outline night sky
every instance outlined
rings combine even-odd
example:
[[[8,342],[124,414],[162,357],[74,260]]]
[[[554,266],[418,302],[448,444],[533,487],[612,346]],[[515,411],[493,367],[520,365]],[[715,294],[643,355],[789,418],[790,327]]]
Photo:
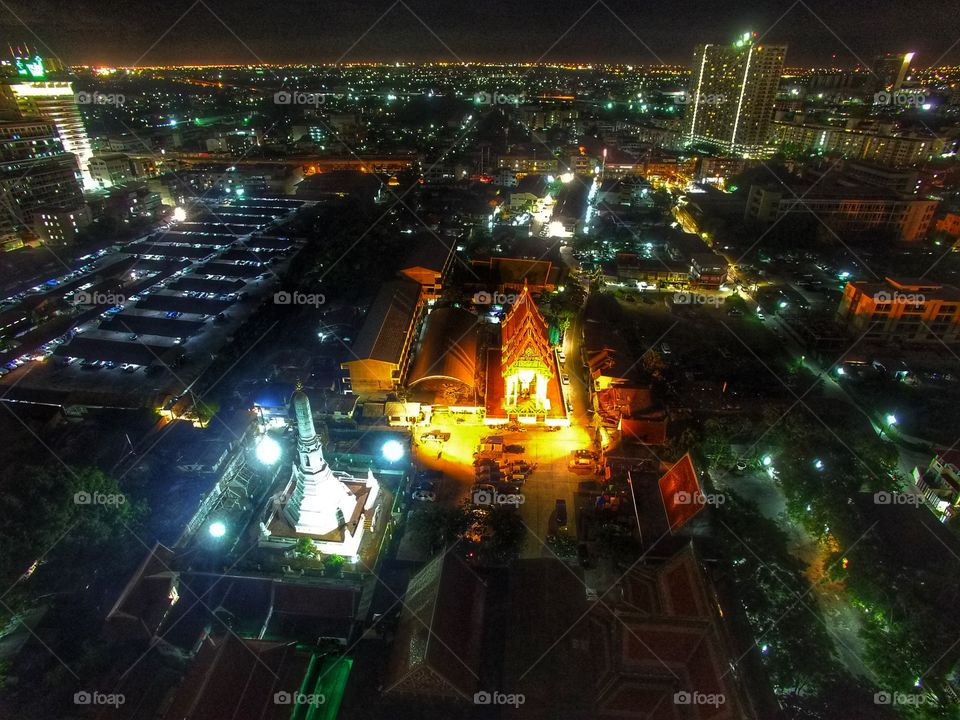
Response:
[[[768,40],[791,45],[786,64],[853,66],[860,60],[869,62],[880,51],[917,50],[917,65],[960,63],[960,0],[633,0],[553,0],[547,3],[524,0],[275,0],[0,0],[0,34],[6,43],[27,42],[69,64],[126,64],[287,62],[471,60],[585,61],[647,64],[661,62],[688,64],[694,44],[705,41],[726,42],[751,28]]]

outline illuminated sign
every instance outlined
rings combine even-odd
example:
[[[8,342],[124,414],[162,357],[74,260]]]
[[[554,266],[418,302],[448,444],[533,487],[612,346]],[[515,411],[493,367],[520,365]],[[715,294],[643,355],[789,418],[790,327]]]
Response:
[[[36,55],[32,57],[19,57],[15,58],[15,64],[18,75],[35,79],[41,79],[45,77],[45,72],[43,60],[40,56]]]

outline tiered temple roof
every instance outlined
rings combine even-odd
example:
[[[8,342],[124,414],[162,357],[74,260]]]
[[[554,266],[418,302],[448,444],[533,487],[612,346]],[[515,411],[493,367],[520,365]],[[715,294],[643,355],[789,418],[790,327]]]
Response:
[[[544,376],[554,378],[547,324],[525,286],[505,317],[502,323],[502,357],[501,366],[505,375],[517,362],[526,358],[528,362],[535,359],[542,360]]]

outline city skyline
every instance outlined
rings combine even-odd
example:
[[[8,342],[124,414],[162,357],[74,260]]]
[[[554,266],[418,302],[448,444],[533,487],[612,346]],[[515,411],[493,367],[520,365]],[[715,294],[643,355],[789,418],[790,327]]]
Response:
[[[55,3],[42,2],[12,2],[0,9],[0,35],[12,44],[24,42],[70,65],[113,66],[199,64],[320,64],[346,62],[486,62],[508,58],[516,62],[549,62],[688,65],[696,44],[724,42],[747,31],[757,32],[761,41],[790,45],[792,62],[796,66],[869,66],[873,57],[885,51],[916,51],[918,67],[946,65],[960,61],[960,48],[946,21],[952,14],[934,0],[911,4],[912,24],[905,26],[896,3],[870,2],[855,16],[825,2],[786,2],[770,5],[747,1],[707,8],[687,0],[676,3],[652,3],[639,8],[599,0],[591,4],[560,0],[535,23],[529,23],[530,9],[495,0],[458,8],[455,14],[442,4],[377,1],[360,9],[339,1],[310,5],[276,6],[266,12],[250,3],[172,3],[156,8],[135,1],[107,9],[80,2],[68,19],[58,15]],[[125,30],[121,33],[97,36],[97,43],[88,42],[102,22]]]

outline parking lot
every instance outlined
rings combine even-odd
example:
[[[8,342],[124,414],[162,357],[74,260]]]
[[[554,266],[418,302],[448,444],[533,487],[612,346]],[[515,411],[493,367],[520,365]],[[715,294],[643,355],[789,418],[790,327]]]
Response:
[[[531,533],[540,539],[528,538],[520,557],[539,557],[550,552],[542,545],[548,535],[557,531],[556,500],[563,500],[568,510],[566,532],[576,537],[576,491],[580,482],[593,478],[592,467],[573,471],[569,466],[573,451],[590,448],[591,436],[584,427],[572,426],[551,431],[532,427],[522,432],[511,432],[479,424],[457,423],[454,418],[435,420],[429,428],[416,428],[415,459],[417,467],[441,473],[436,501],[448,505],[456,505],[468,499],[474,500],[475,489],[489,492],[488,485],[502,495],[519,494],[516,500],[521,517]],[[484,444],[483,439],[492,437],[501,438],[503,448],[510,448],[511,452],[488,450],[475,455]],[[496,466],[498,459],[503,469],[499,476],[491,470],[477,470],[476,461],[489,468]],[[437,433],[449,434],[449,439],[424,439],[424,435],[433,435]],[[516,474],[506,471],[516,468]]]
[[[36,383],[56,389],[132,391],[150,367],[176,368],[181,358],[190,355],[197,373],[214,357],[214,353],[271,290],[277,275],[297,251],[294,241],[282,237],[260,238],[223,231],[262,231],[293,215],[303,203],[295,200],[249,199],[222,202],[193,209],[190,214],[203,220],[231,210],[242,210],[245,224],[239,226],[198,222],[174,223],[145,238],[116,249],[82,270],[52,285],[47,294],[52,302],[74,309],[73,323],[66,327],[49,324],[40,328],[41,342],[5,362],[4,385],[21,384],[24,389]],[[123,271],[104,281],[104,268],[119,268]],[[159,379],[171,382],[170,373],[157,374]],[[48,326],[50,338],[41,337]]]

